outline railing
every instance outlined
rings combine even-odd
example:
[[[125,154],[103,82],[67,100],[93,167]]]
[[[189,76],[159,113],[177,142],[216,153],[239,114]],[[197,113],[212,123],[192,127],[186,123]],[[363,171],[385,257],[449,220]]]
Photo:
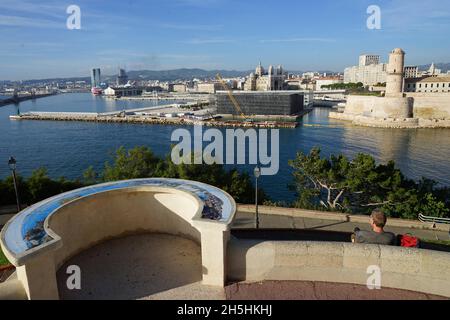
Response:
[[[426,216],[422,214],[419,214],[419,219],[420,221],[425,223],[427,222],[435,224],[435,223],[444,224],[450,224],[450,218],[440,218],[436,217]]]

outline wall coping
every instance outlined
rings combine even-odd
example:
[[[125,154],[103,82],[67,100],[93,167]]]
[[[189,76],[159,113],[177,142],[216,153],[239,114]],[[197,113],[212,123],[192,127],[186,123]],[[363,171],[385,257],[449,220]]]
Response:
[[[310,218],[327,220],[342,221],[360,223],[368,223],[368,216],[364,215],[354,215],[341,213],[309,210],[294,208],[263,206],[259,205],[258,210],[260,214],[274,215],[304,218]],[[432,228],[431,223],[424,223],[417,220],[410,220],[394,218],[389,218],[387,222],[387,226],[396,227],[402,227],[415,229],[450,232],[450,225],[436,223],[436,228]],[[255,213],[255,205],[250,205],[238,204],[237,208],[238,212]]]

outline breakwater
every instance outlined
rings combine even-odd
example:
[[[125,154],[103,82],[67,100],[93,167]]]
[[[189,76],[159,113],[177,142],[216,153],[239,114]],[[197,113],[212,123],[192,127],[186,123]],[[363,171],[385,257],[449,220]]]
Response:
[[[93,122],[116,123],[124,123],[168,125],[200,125],[218,127],[235,127],[258,128],[296,128],[299,124],[296,122],[284,122],[262,121],[236,121],[238,120],[223,121],[212,117],[207,119],[201,120],[185,117],[170,118],[139,115],[127,115],[126,113],[116,114],[79,113],[75,112],[31,112],[19,115],[11,115],[10,120],[30,120],[53,121],[74,121]]]

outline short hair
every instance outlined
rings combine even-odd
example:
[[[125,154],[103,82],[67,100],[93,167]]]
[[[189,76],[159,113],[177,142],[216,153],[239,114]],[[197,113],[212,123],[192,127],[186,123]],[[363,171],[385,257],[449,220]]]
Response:
[[[372,219],[374,224],[378,227],[382,228],[386,225],[387,219],[386,215],[384,213],[381,209],[376,209],[372,211],[371,216]]]

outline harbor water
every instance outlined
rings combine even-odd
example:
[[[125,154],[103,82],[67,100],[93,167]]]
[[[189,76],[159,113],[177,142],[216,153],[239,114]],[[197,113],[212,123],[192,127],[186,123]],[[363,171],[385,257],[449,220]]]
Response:
[[[116,149],[121,146],[128,148],[144,145],[150,147],[158,156],[164,156],[170,152],[171,134],[178,126],[108,123],[44,121],[11,121],[8,116],[17,114],[19,108],[21,112],[40,111],[81,112],[109,112],[175,103],[172,101],[129,101],[113,100],[93,96],[89,93],[76,93],[59,95],[2,107],[0,109],[0,178],[10,174],[7,163],[8,159],[12,154],[17,158],[19,174],[26,176],[39,167],[46,167],[51,177],[80,178],[84,170],[92,165],[95,169],[100,171]],[[345,122],[328,118],[329,108],[315,108],[312,112],[305,116],[297,129],[280,129],[280,169],[277,175],[262,177],[260,181],[262,186],[272,199],[290,201],[294,196],[287,186],[292,180],[292,173],[287,161],[293,159],[298,151],[307,152],[315,146],[320,147],[325,155],[342,153],[351,157],[361,152],[371,154],[381,164],[393,159],[408,178],[418,179],[425,177],[433,179],[444,185],[450,186],[450,129],[386,129],[361,127]],[[238,166],[238,169],[252,172],[252,166]],[[193,130],[191,126],[186,126],[186,130]]]

